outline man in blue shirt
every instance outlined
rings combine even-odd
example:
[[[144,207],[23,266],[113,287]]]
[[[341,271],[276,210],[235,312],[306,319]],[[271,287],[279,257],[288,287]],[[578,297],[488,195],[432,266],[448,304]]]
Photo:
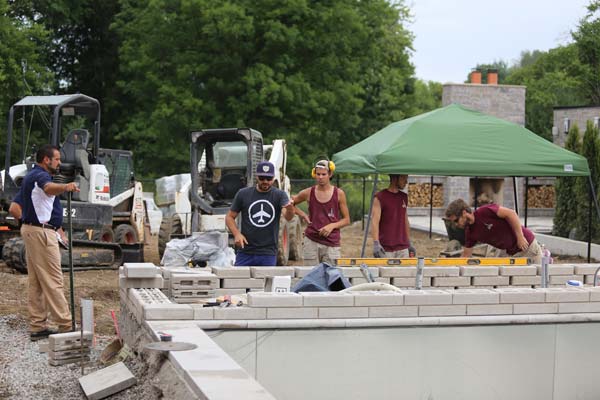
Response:
[[[63,292],[63,278],[58,240],[58,234],[64,235],[61,228],[63,212],[58,195],[79,190],[74,182],[62,184],[52,182],[52,175],[57,174],[60,164],[60,152],[55,146],[45,145],[36,152],[36,163],[24,178],[19,192],[15,199],[15,203],[20,205],[22,222],[21,233],[25,246],[28,275],[28,307],[30,318],[30,340],[37,340],[57,332],[49,328],[47,318],[49,312],[53,321],[58,325],[58,332],[67,332],[71,330],[72,324],[69,307]],[[15,217],[18,207],[11,206]]]

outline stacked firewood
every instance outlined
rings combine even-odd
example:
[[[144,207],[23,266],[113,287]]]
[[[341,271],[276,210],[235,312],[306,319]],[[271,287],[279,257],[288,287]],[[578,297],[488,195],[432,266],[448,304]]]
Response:
[[[429,207],[430,203],[430,183],[416,183],[414,184],[409,184],[409,207]],[[443,186],[440,184],[433,184],[433,207],[443,207]]]
[[[539,186],[532,186],[528,187],[528,191],[527,206],[530,208],[555,208],[555,191],[554,186],[548,185],[541,185]]]

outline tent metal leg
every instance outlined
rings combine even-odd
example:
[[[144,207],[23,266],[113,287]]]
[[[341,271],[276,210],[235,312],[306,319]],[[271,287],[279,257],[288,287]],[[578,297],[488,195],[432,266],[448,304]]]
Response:
[[[591,259],[591,219],[592,199],[595,206],[596,212],[600,220],[600,206],[599,206],[592,179],[590,174],[588,178],[590,190],[590,200],[589,205],[588,224],[589,233],[588,238],[588,253],[587,262],[589,263]]]
[[[478,184],[478,177],[475,177],[474,180],[474,197],[473,202],[474,206],[474,210],[477,210],[478,204],[478,203],[477,199],[479,194],[478,191],[479,191]]]
[[[366,190],[366,177],[363,177],[362,180],[362,210],[361,215],[363,216],[362,221],[362,229],[364,232],[365,227],[364,216],[365,212]]]
[[[431,240],[432,236],[432,227],[433,199],[433,176],[431,176],[430,179],[430,203],[429,218],[429,237]]]
[[[528,177],[526,177],[525,180],[525,202],[524,206],[525,210],[524,221],[524,226],[527,227],[528,215]]]
[[[513,182],[513,186],[514,200],[515,207],[514,208],[516,213],[519,214],[518,194],[517,186],[517,182],[516,177],[513,176],[512,178]]]
[[[361,252],[361,258],[363,258],[365,253],[366,243],[370,225],[371,220],[371,216],[373,204],[373,199],[375,195],[377,188],[378,178],[378,174],[375,174],[375,176],[373,184],[373,189],[372,191],[367,223],[365,227],[362,247]]]

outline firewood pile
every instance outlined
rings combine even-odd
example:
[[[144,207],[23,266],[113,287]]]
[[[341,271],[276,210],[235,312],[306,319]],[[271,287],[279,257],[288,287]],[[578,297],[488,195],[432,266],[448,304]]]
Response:
[[[530,208],[555,208],[555,191],[554,186],[546,185],[541,185],[539,186],[532,186],[528,187],[528,191],[527,206]]]
[[[430,183],[415,183],[413,184],[409,184],[409,207],[429,207],[430,203]],[[443,186],[440,184],[433,184],[433,207],[443,207]]]

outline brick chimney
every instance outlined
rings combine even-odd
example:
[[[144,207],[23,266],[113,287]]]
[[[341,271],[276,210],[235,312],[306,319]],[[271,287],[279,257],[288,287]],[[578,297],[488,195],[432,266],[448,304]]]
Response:
[[[479,70],[473,70],[470,74],[470,83],[473,84],[481,84],[482,76],[481,71]]]
[[[487,72],[487,84],[490,85],[497,85],[498,83],[498,71],[495,69],[488,69]]]

